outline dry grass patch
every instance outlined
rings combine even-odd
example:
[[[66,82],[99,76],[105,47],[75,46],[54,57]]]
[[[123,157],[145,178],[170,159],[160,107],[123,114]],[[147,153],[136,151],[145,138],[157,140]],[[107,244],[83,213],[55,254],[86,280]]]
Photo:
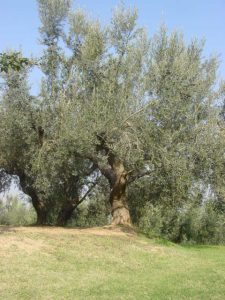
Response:
[[[30,227],[6,228],[0,227],[0,299],[8,300],[21,299],[60,299],[104,299],[180,299],[224,299],[225,291],[225,247],[183,247],[176,245],[163,245],[140,236],[130,230],[126,231],[122,228],[107,227],[103,228],[77,229],[68,229],[52,227]]]

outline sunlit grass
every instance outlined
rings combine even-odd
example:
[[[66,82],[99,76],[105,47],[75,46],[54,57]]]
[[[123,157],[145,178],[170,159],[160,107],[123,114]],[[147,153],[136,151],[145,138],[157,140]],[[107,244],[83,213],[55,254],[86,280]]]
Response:
[[[8,229],[0,228],[0,299],[225,299],[225,246],[186,247],[177,245],[163,245],[151,240],[132,234],[124,233],[119,230],[99,229],[76,230],[70,229],[44,228],[14,228]]]

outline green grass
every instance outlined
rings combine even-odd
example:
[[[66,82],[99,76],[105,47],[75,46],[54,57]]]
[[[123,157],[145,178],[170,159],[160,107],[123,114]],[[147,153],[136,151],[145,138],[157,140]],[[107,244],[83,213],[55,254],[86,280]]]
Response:
[[[119,232],[121,230],[97,229],[80,230],[49,228],[2,228],[0,230],[0,299],[6,300],[11,299],[92,299],[176,299],[225,299],[225,247],[219,246],[202,246],[188,247],[170,244],[161,244],[143,237],[132,234]]]

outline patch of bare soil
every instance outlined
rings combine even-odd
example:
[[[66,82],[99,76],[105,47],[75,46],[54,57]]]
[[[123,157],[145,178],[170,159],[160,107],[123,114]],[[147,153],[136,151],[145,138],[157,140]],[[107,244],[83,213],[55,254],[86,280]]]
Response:
[[[41,252],[47,254],[49,245],[46,242],[46,237],[50,237],[60,239],[62,235],[76,236],[81,235],[111,236],[125,238],[134,241],[137,246],[148,251],[153,252],[163,252],[163,247],[157,246],[150,244],[147,240],[136,239],[137,235],[134,229],[130,227],[125,227],[113,226],[109,226],[88,228],[66,228],[49,226],[27,227],[0,226],[0,256],[9,256],[17,253],[17,251],[25,253],[29,255],[36,251]]]
[[[27,238],[24,238],[20,240],[15,238],[16,237],[10,237],[6,236],[8,237],[3,237],[3,239],[1,239],[0,252],[0,256],[9,254],[9,250],[11,252],[17,253],[15,252],[20,251],[27,253],[25,254],[31,254],[36,251],[40,251],[40,249],[44,246],[43,243],[45,241],[31,239]]]
[[[98,227],[86,228],[64,228],[51,226],[25,227],[19,227],[3,226],[5,227],[0,226],[0,236],[5,234],[4,233],[37,233],[58,234],[67,234],[67,233],[76,235],[79,234],[90,234],[104,236],[131,236],[136,235],[135,231],[133,228],[127,227],[117,227],[113,226],[109,225],[111,226]]]

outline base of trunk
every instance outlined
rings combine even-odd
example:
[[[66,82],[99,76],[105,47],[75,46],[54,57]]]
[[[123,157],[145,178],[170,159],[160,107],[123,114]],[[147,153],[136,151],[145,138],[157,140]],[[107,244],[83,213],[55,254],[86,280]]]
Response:
[[[57,218],[56,226],[63,227],[65,227],[67,225],[68,221],[70,218],[71,217],[66,218],[66,217],[59,215],[61,216]]]
[[[131,226],[131,220],[130,216],[129,209],[122,204],[121,203],[115,203],[114,201],[113,206],[114,206],[112,210],[112,225],[122,225]]]
[[[39,226],[43,225],[47,225],[47,212],[37,212],[37,218],[36,225],[40,225]]]
[[[73,212],[76,208],[78,205],[78,201],[74,202],[70,202],[70,201],[65,203],[59,212],[57,219],[57,226],[66,226],[68,222],[72,216]]]

